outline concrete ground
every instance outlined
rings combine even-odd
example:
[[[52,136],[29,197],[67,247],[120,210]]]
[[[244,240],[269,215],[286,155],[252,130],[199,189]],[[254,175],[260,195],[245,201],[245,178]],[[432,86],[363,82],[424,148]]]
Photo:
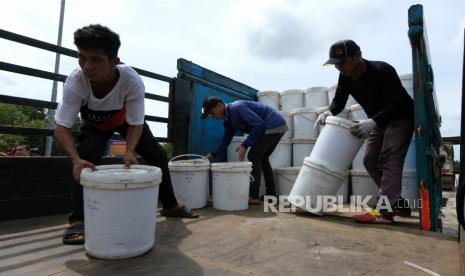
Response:
[[[459,275],[459,245],[455,235],[448,233],[435,233],[418,230],[418,218],[404,219],[393,225],[364,225],[355,223],[345,215],[318,217],[305,213],[265,213],[262,206],[253,206],[248,211],[232,212],[217,211],[209,207],[199,210],[200,219],[178,219],[157,217],[156,241],[153,249],[144,255],[124,260],[103,260],[87,256],[83,246],[61,245],[61,235],[66,226],[66,216],[62,215],[0,223],[0,275],[287,275],[428,275],[421,271],[406,265],[405,260],[443,275]]]

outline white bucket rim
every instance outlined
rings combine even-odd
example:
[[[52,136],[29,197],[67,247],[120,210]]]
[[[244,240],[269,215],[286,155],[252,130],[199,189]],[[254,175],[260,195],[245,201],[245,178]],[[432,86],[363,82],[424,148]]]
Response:
[[[351,126],[355,124],[354,122],[340,117],[332,116],[328,116],[325,121],[325,124],[330,124],[338,126],[345,128],[350,129]]]
[[[302,108],[297,108],[293,109],[293,114],[296,115],[302,113],[314,113],[316,116],[318,113],[318,109],[311,107],[300,107]]]
[[[309,157],[306,157],[303,162],[303,165],[307,166],[314,169],[324,172],[326,174],[339,179],[345,179],[346,175],[345,173],[337,172],[332,171],[328,169],[322,165],[314,163],[310,161]]]
[[[96,166],[96,170],[92,170],[89,168],[85,168],[81,171],[80,184],[85,187],[105,189],[132,189],[150,187],[160,184],[162,177],[161,169],[157,167],[144,165],[130,165],[128,169],[124,169],[124,165],[120,164],[115,165],[104,165]],[[111,170],[116,173],[109,175],[103,173]]]
[[[182,154],[184,155],[179,155],[173,158],[168,162],[168,166],[171,170],[175,170],[179,169],[183,171],[188,170],[208,170],[210,166],[210,162],[205,156],[194,154]],[[194,157],[199,157],[199,159],[179,160],[174,160],[181,157],[187,157],[185,156]]]
[[[356,104],[352,105],[348,108],[349,112],[352,112],[358,110],[363,110],[360,104]]]
[[[232,172],[236,172],[240,171],[249,172],[252,170],[252,162],[221,162],[217,163],[212,163],[211,166],[211,171]]]
[[[312,144],[316,143],[317,139],[308,139],[296,138],[292,138],[294,139],[290,139],[292,140],[292,144]]]
[[[328,87],[328,91],[333,89],[337,89],[338,84],[337,83],[329,86]]]
[[[268,95],[273,96],[278,96],[280,95],[279,91],[267,90],[263,91],[261,91],[257,92],[257,97],[260,96]]]
[[[292,139],[288,138],[282,138],[279,142],[279,144],[292,144],[292,140],[291,142]]]
[[[304,91],[300,89],[288,89],[290,90],[285,90],[280,93],[281,96],[291,95],[295,95],[299,94],[303,95]]]
[[[310,87],[305,90],[304,93],[317,92],[327,92],[328,90],[328,88],[324,86],[317,86],[315,87]]]
[[[275,172],[279,174],[292,174],[299,173],[301,169],[301,167],[280,167],[282,168],[278,168],[274,169]]]

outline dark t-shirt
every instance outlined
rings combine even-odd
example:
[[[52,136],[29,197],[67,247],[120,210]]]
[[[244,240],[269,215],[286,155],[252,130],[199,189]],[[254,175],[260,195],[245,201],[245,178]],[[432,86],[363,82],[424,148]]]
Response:
[[[339,76],[338,85],[335,96],[330,106],[330,110],[333,114],[337,114],[343,110],[346,104],[349,94],[359,103],[366,113],[368,117],[374,120],[378,126],[382,127],[387,125],[390,121],[398,119],[411,119],[413,122],[414,114],[414,110],[413,101],[403,86],[394,68],[386,62],[378,61],[369,61],[364,59],[367,66],[365,74],[361,77],[357,79],[341,74]]]

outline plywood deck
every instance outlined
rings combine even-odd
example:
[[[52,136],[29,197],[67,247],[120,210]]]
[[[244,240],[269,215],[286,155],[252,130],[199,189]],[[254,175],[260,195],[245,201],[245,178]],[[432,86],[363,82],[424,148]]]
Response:
[[[263,207],[255,206],[246,211],[236,212],[221,212],[208,207],[199,211],[201,218],[192,220],[157,217],[156,243],[152,250],[141,256],[124,260],[103,260],[89,257],[82,246],[61,245],[61,235],[66,226],[66,216],[62,215],[0,223],[0,275],[287,275],[426,275],[421,272],[405,265],[403,261],[409,261],[444,275],[458,275],[460,248],[456,237],[445,234],[420,231],[416,219],[399,222],[395,225],[364,225],[355,223],[345,216],[317,217],[301,213],[263,213]]]

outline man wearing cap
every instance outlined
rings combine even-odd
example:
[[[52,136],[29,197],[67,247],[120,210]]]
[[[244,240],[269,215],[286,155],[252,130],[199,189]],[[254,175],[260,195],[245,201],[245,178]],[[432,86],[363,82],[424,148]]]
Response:
[[[359,121],[351,127],[351,133],[357,137],[366,138],[365,147],[364,166],[379,188],[378,197],[385,196],[393,208],[391,211],[385,209],[375,210],[365,214],[353,216],[353,220],[364,223],[392,223],[395,214],[404,215],[410,215],[411,209],[404,206],[404,200],[400,197],[403,165],[413,133],[414,123],[414,113],[413,100],[402,85],[397,73],[393,67],[386,62],[378,61],[372,61],[362,58],[360,47],[353,40],[343,40],[335,43],[330,47],[329,60],[323,65],[332,64],[340,71],[336,93],[328,111],[318,117],[314,125],[324,124],[327,116],[335,115],[342,111],[346,104],[349,94],[361,105],[369,119]]]
[[[251,174],[254,179],[250,185],[249,198],[249,204],[256,205],[260,205],[259,193],[259,189],[262,171],[265,179],[266,195],[272,196],[276,196],[275,186],[272,169],[269,161],[269,157],[288,128],[285,119],[276,111],[267,105],[257,102],[241,100],[225,104],[222,99],[215,96],[211,96],[203,102],[203,110],[201,118],[204,119],[209,116],[219,120],[224,119],[224,127],[225,129],[223,137],[217,148],[207,155],[211,160],[221,152],[225,150],[230,143],[236,131],[241,131],[249,134],[247,138],[236,150],[239,156],[239,160],[243,161],[247,150],[250,146],[250,150],[247,156],[253,165]]]

